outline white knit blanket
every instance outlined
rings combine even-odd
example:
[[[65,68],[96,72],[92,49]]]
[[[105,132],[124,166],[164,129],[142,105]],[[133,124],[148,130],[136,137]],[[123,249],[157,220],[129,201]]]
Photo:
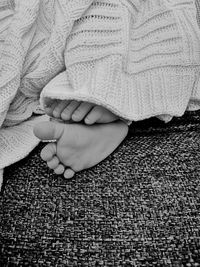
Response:
[[[128,120],[140,120],[154,116],[167,120],[173,116],[180,116],[188,109],[199,109],[200,97],[200,88],[199,84],[200,70],[200,37],[195,0],[52,0],[0,0],[0,170],[24,157],[40,142],[33,136],[32,129],[34,124],[47,117],[33,116],[33,113],[41,113],[39,98],[42,105],[50,98],[63,99],[74,99],[93,102],[104,106],[122,118]]]

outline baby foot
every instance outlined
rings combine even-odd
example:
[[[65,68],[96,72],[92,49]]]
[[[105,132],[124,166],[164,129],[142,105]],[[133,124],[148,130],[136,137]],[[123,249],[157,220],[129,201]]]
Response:
[[[97,105],[87,102],[81,102],[74,100],[56,100],[48,103],[46,109],[45,107],[45,112],[50,116],[55,118],[64,120],[65,121],[72,120],[75,122],[79,122],[83,120],[86,124],[90,125],[96,123],[107,123],[112,122],[118,119],[118,117],[108,110],[107,109]]]
[[[56,174],[64,174],[65,179],[73,177],[76,172],[92,167],[100,162],[113,152],[123,140],[126,136],[128,131],[128,126],[121,121],[118,121],[113,123],[88,126],[87,125],[72,123],[74,124],[67,124],[56,122],[44,122],[37,124],[34,130],[34,134],[43,141],[57,139],[57,143],[48,143],[41,152],[41,156],[43,160],[47,161],[48,166],[54,170]]]

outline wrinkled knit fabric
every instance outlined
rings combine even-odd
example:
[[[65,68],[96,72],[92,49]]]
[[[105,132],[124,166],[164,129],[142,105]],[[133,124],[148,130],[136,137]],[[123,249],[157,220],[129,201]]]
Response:
[[[60,74],[47,85],[42,92],[41,97],[42,105],[50,98],[67,99],[77,99],[102,105],[124,119],[137,121],[157,115],[167,121],[173,116],[181,116],[187,108],[195,108],[199,103],[199,89],[198,85],[200,57],[200,36],[196,16],[195,1],[184,1],[148,0],[146,1],[106,1],[101,6],[99,1],[95,1],[89,10],[76,22],[68,39],[65,54],[65,61],[66,71]]]
[[[66,99],[74,99],[92,102],[104,106],[125,120],[140,120],[154,116],[158,116],[167,121],[173,116],[181,116],[186,109],[198,109],[200,97],[199,82],[200,67],[200,36],[196,14],[197,10],[194,0],[98,0],[33,0],[2,0],[0,4],[0,145],[0,169],[5,167],[24,157],[38,144],[38,140],[33,136],[32,127],[42,117],[32,117],[32,113],[41,113],[39,101],[40,94],[42,106],[49,98]]]
[[[0,169],[1,169],[27,156],[40,141],[33,135],[33,126],[39,121],[48,119],[42,116],[32,117],[33,113],[42,113],[39,103],[39,98],[41,91],[46,84],[60,72],[65,69],[64,54],[66,40],[70,33],[75,20],[80,18],[84,12],[88,9],[93,1],[81,0],[77,1],[71,0],[66,1],[46,0],[2,0],[0,3],[0,129]],[[2,172],[0,172],[0,181],[3,179]]]

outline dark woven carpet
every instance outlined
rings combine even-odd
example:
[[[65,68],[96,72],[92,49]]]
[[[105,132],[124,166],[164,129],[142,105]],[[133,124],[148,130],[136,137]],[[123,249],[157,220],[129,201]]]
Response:
[[[200,266],[200,130],[200,112],[193,112],[174,120],[166,125],[154,119],[134,124],[129,136],[114,153],[96,167],[78,174],[75,179],[68,181],[54,175],[40,159],[39,155],[42,145],[38,147],[25,159],[6,169],[3,189],[0,202],[0,266],[124,266]]]

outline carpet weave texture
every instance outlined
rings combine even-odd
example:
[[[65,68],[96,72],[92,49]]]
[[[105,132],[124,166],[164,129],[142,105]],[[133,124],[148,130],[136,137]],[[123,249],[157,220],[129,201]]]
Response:
[[[130,133],[121,145],[105,160],[93,168],[78,173],[74,179],[68,180],[56,176],[38,156],[44,144],[40,144],[28,157],[6,169],[4,177],[4,183],[0,201],[0,266],[126,266],[200,266],[200,120],[200,112],[188,112],[181,118],[176,118],[166,125],[156,119],[152,119],[136,123],[131,126]]]

